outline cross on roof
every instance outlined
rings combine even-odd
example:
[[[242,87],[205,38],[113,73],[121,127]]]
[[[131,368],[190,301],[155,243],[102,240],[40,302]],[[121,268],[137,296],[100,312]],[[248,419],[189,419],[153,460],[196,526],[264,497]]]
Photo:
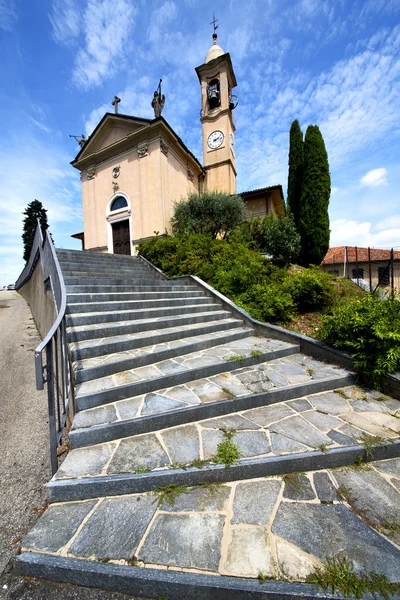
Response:
[[[114,106],[115,112],[115,114],[118,114],[118,103],[122,100],[116,96],[114,96],[114,98],[111,104]]]
[[[213,19],[211,23],[209,24],[212,24],[214,28],[214,34],[219,26],[215,24],[220,20],[218,19],[217,18],[216,20],[215,15],[213,11]]]

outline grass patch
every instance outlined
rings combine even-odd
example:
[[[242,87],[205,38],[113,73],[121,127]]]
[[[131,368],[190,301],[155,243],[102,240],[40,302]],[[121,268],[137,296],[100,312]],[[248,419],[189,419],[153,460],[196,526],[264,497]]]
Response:
[[[395,517],[391,516],[387,516],[384,520],[381,525],[383,529],[384,529],[391,533],[400,533],[400,524],[396,519]]]
[[[370,593],[376,599],[380,596],[387,600],[393,595],[400,591],[400,583],[392,583],[385,576],[372,572],[363,571],[359,572],[355,572],[348,557],[346,556],[335,556],[327,559],[322,567],[316,567],[314,572],[308,576],[307,582],[312,584],[325,590],[329,590],[334,594],[341,594],[346,598],[351,598],[362,599],[366,594]]]
[[[134,474],[138,474],[151,472],[151,469],[147,467],[139,467],[133,471]]]
[[[174,506],[176,500],[178,496],[184,493],[186,494],[189,493],[188,486],[184,484],[179,486],[171,484],[170,485],[158,488],[151,493],[159,497],[154,500],[153,504],[157,502],[157,507],[159,507],[165,502],[170,506]]]
[[[126,561],[129,566],[134,567],[138,566],[138,559],[134,556],[131,557],[131,558]]]
[[[259,350],[255,348],[253,348],[250,353],[250,356],[254,358],[256,358],[262,355],[263,354],[262,351]]]
[[[359,440],[363,445],[365,449],[366,454],[366,458],[373,458],[373,451],[375,447],[382,447],[385,445],[385,441],[382,437],[378,436],[374,436],[363,432]]]
[[[340,395],[342,398],[347,399],[349,398],[344,390],[340,389],[335,389],[334,392]]]
[[[237,397],[228,389],[224,387],[223,386],[222,390],[226,395],[227,393],[228,399],[233,399]]]
[[[212,461],[216,464],[224,464],[228,468],[240,458],[240,454],[239,450],[232,440],[233,435],[237,432],[234,430],[226,430],[222,429],[223,433],[225,439],[218,444],[216,454],[212,457]]]
[[[232,355],[232,356],[225,359],[227,361],[240,361],[246,358],[246,356],[244,355]]]
[[[317,445],[317,449],[324,453],[329,452],[329,448],[328,447],[325,443],[321,443],[318,447]]]
[[[305,370],[311,379],[314,373],[314,369],[313,369],[309,367]]]
[[[285,474],[282,479],[287,487],[291,492],[295,494],[299,494],[307,490],[307,482],[301,477],[305,475],[304,472],[297,472],[293,473]]]

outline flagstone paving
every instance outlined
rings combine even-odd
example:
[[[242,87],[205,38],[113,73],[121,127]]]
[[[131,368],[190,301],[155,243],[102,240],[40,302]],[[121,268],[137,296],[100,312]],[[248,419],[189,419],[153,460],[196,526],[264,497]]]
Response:
[[[257,577],[260,572],[269,577],[287,577],[301,581],[327,556],[346,551],[356,568],[377,571],[394,581],[400,577],[400,552],[398,534],[392,524],[400,522],[400,493],[396,485],[400,485],[400,458],[373,462],[361,468],[352,467],[235,482],[184,489],[170,504],[156,492],[52,505],[23,542],[24,549],[92,560],[133,562],[142,567],[178,568],[234,576]],[[352,488],[350,500],[343,498],[343,488]]]
[[[48,486],[50,506],[22,542],[21,569],[27,574],[49,574],[49,557],[60,559],[57,577],[71,579],[68,569],[87,574],[96,563],[112,588],[121,592],[119,581],[147,572],[154,581],[158,573],[173,571],[179,581],[179,572],[216,576],[227,595],[233,578],[303,581],[329,556],[347,554],[355,570],[377,571],[392,581],[400,581],[400,401],[359,386],[355,373],[300,353],[300,345],[256,335],[253,321],[229,309],[192,279],[164,280],[138,258],[122,259],[124,269],[117,275],[109,274],[120,259],[93,253],[59,251],[62,268],[75,274],[66,278],[69,305],[67,323],[75,380],[76,411],[70,434],[72,448]],[[187,587],[168,595],[169,600],[185,597]],[[250,597],[235,587],[234,600]],[[199,598],[211,597],[206,583]],[[150,596],[159,598],[161,586],[152,590]],[[124,574],[111,569],[121,566]],[[252,588],[258,597],[260,587]],[[92,576],[91,585],[99,584]]]

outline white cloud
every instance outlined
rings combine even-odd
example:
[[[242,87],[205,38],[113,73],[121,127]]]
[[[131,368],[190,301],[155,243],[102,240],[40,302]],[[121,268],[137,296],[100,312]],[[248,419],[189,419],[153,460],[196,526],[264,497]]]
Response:
[[[17,6],[15,0],[0,0],[0,28],[6,31],[10,31],[17,19]]]
[[[151,20],[148,30],[148,38],[150,42],[157,42],[161,41],[164,35],[170,31],[169,24],[177,17],[178,11],[175,2],[168,0],[164,4],[154,11]]]
[[[52,25],[53,34],[53,38],[58,44],[68,45],[77,39],[81,30],[81,16],[77,0],[53,0],[52,13],[49,17]]]
[[[367,172],[360,180],[361,184],[374,187],[382,185],[387,183],[387,170],[384,168],[377,168]]]
[[[331,223],[331,233],[330,246],[352,246],[356,245],[362,247],[387,248],[396,247],[400,247],[400,215],[396,215],[394,219],[390,218],[374,224],[368,221],[361,221],[342,219],[333,220]]]

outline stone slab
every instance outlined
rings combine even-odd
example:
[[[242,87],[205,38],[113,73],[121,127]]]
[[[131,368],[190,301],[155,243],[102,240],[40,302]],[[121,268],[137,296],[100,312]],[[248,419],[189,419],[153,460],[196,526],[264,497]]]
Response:
[[[117,419],[117,416],[115,408],[113,405],[107,405],[102,407],[91,409],[87,411],[79,412],[74,416],[74,419],[72,429],[83,428],[90,427],[96,425],[113,422]]]
[[[282,481],[271,479],[268,480],[244,483],[239,483],[236,488],[233,505],[233,515],[231,521],[232,524],[248,524],[257,525],[268,524],[271,518],[273,510],[282,486]]]
[[[335,392],[325,392],[320,394],[312,396],[309,396],[309,399],[314,408],[318,410],[327,414],[334,415],[340,415],[349,411],[350,409],[349,405],[346,399],[339,394]]]
[[[129,559],[133,556],[140,541],[145,532],[148,525],[155,512],[156,508],[153,497],[144,495],[107,499],[103,500],[85,524],[70,548],[69,553],[76,556],[118,559]]]
[[[56,552],[62,548],[72,538],[79,526],[96,504],[97,501],[87,501],[89,502],[70,503],[50,506],[42,516],[31,531],[25,537],[22,542],[22,547],[37,550],[48,552]]]
[[[108,468],[108,474],[114,474],[128,472],[132,472],[140,468],[145,468],[152,469],[170,464],[169,458],[162,447],[156,436],[152,434],[124,439],[121,442],[114,455]]]
[[[191,513],[190,515],[160,514],[156,518],[139,553],[139,558],[149,563],[218,571],[221,552],[220,545],[225,518],[221,515],[215,514],[203,514]]]
[[[285,475],[283,478],[285,484],[283,497],[286,499],[297,500],[311,500],[315,499],[315,495],[311,485],[310,481],[306,475],[294,473],[293,474]]]
[[[233,435],[233,441],[239,450],[240,455],[243,457],[250,457],[268,454],[271,450],[271,445],[264,431],[239,431]]]
[[[276,423],[270,426],[271,431],[292,439],[298,442],[313,448],[316,448],[322,444],[329,445],[333,442],[329,438],[307,422],[302,416],[297,415],[278,423]]]
[[[160,434],[167,448],[168,453],[171,459],[172,463],[179,464],[187,464],[200,457],[199,433],[197,427],[193,425],[188,425],[180,427],[166,430]]]
[[[180,494],[175,500],[175,504],[171,506],[166,502],[162,503],[161,510],[168,512],[200,512],[204,511],[213,512],[219,512],[225,510],[232,490],[229,486],[214,484],[206,486],[192,489],[189,493]]]
[[[321,502],[332,502],[338,499],[337,492],[327,472],[322,471],[314,473],[313,478],[314,484],[318,497]]]
[[[297,412],[301,412],[309,410],[313,408],[308,399],[304,398],[300,398],[292,401],[287,402],[287,405],[292,408]]]
[[[182,403],[164,396],[154,393],[150,393],[145,396],[145,398],[141,413],[142,416],[154,414],[172,410],[182,408]]]
[[[56,474],[57,479],[96,475],[100,474],[108,461],[111,455],[112,450],[114,446],[111,444],[103,444],[95,446],[74,449],[69,453],[60,467]]]
[[[390,459],[383,461],[377,461],[373,463],[376,468],[380,471],[389,475],[391,475],[399,479],[400,479],[400,458],[393,458],[395,459]]]
[[[256,577],[261,573],[270,577],[273,573],[273,564],[272,564],[270,543],[268,535],[266,531],[263,527],[253,528],[237,529],[232,529],[232,538],[229,546],[227,559],[224,566],[226,572],[239,576]]]
[[[328,432],[329,430],[339,426],[343,424],[343,421],[333,416],[322,413],[318,411],[311,411],[307,412],[303,412],[302,416],[309,422],[320,430],[324,433]]]
[[[272,448],[273,452],[277,455],[288,453],[291,453],[307,451],[309,449],[304,445],[299,443],[287,437],[285,437],[275,433],[271,433],[270,435],[272,443]]]
[[[249,410],[245,412],[246,417],[254,421],[258,424],[264,427],[268,426],[272,423],[280,421],[286,417],[296,414],[293,410],[287,406],[283,404],[277,404],[273,405]]]

